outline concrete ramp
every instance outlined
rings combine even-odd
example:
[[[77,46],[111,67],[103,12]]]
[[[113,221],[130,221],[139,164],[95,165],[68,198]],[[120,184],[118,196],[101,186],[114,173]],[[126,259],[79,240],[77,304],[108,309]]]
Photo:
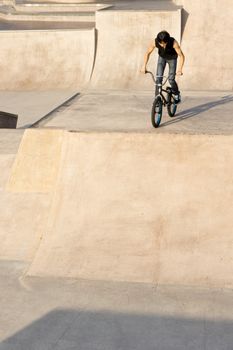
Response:
[[[166,29],[179,41],[181,33],[181,10],[177,7],[167,7],[169,2],[164,2],[164,5],[156,9],[156,3],[147,10],[131,10],[127,9],[117,10],[112,9],[100,11],[96,13],[97,43],[97,54],[95,66],[91,84],[94,87],[112,89],[127,89],[129,88],[138,90],[151,89],[152,84],[148,83],[148,79],[140,73],[144,55],[148,47],[159,31]],[[155,52],[151,58],[149,68],[154,71],[157,58]]]
[[[47,226],[48,216],[50,209],[52,196],[54,188],[54,184],[60,163],[60,155],[63,133],[58,131],[47,131],[46,133],[34,132],[30,130],[25,132],[16,156],[13,148],[4,154],[0,153],[0,163],[1,167],[0,180],[0,201],[1,205],[0,218],[0,261],[17,261],[29,263],[32,261],[39,246],[41,238],[44,233]],[[15,139],[15,135],[7,133],[8,143],[14,143]],[[10,148],[4,140],[4,136],[0,135],[6,148]]]
[[[85,279],[171,284],[233,287],[233,276],[232,247],[233,243],[232,220],[233,184],[232,180],[233,158],[232,154],[233,136],[182,135],[143,133],[77,133],[64,131],[61,139],[61,131],[52,131],[54,137],[56,132],[62,143],[57,176],[50,191],[54,193],[48,219],[41,232],[41,241],[34,259],[28,271],[28,275],[39,276],[61,276]],[[45,135],[52,130],[40,130],[36,141],[44,140],[43,148],[46,150]],[[34,139],[38,130],[27,130],[27,142]],[[43,155],[40,151],[40,141],[31,150],[31,154]],[[32,162],[31,172],[36,171],[36,163]],[[45,178],[47,170],[40,168]],[[36,182],[35,190],[39,187]]]

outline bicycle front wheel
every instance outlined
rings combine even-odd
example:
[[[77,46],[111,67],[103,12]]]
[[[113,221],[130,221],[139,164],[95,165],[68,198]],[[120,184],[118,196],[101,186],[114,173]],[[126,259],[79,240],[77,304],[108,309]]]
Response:
[[[171,95],[173,94],[169,94],[168,97],[168,102],[167,107],[168,115],[171,117],[175,116],[176,111],[177,109],[177,105],[173,96]]]
[[[157,96],[154,101],[153,104],[151,114],[151,118],[152,124],[154,128],[158,128],[160,124],[162,118],[162,114],[163,104],[160,96]]]

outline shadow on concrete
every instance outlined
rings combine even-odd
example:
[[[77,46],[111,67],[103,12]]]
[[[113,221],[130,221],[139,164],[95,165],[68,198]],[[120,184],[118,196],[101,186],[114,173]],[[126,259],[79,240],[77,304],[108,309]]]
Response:
[[[22,126],[17,128],[18,130],[22,130],[26,129],[31,128],[33,124],[26,124]]]
[[[91,311],[62,309],[60,310],[54,310],[7,339],[0,344],[0,350],[50,350],[54,349],[59,350],[169,350],[223,350],[232,349],[233,339],[233,322],[221,320],[208,321],[203,319],[196,319],[168,316],[151,315],[128,313],[118,313],[107,311]]]
[[[228,96],[223,96],[222,98],[215,101],[210,102],[199,105],[177,113],[173,119],[162,124],[161,123],[161,127],[163,127],[180,122],[189,118],[191,118],[199,115],[216,107],[225,105],[225,104],[233,102],[233,95],[226,95]],[[221,119],[219,122],[221,123]]]
[[[99,30],[95,29],[95,40],[94,55],[93,64],[90,76],[90,79],[89,81],[90,83],[94,72],[96,62],[97,54],[98,40],[99,36],[98,31]]]
[[[78,30],[82,29],[86,30],[91,29],[95,27],[95,23],[93,22],[69,22],[68,20],[63,22],[47,21],[33,21],[13,20],[9,21],[9,20],[0,19],[0,30],[6,30],[4,31],[11,30],[61,30],[78,29]]]
[[[186,25],[188,20],[189,14],[185,9],[182,9],[181,14],[181,40],[182,40]]]
[[[19,127],[16,129],[38,128],[39,127],[50,120],[53,116],[53,113],[60,111],[62,111],[70,106],[73,102],[75,100],[79,98],[80,98],[80,92],[78,92],[76,93],[65,101],[53,109],[45,115],[38,120],[35,121],[30,124],[26,124]]]

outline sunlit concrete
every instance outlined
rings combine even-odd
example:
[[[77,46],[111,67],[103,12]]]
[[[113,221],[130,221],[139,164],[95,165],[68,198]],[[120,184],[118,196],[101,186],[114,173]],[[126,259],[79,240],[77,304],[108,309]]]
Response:
[[[106,9],[96,11],[94,19],[82,12],[78,11],[72,16],[59,12],[50,18],[54,12],[29,14],[7,14],[8,23],[2,21],[0,25],[5,30],[1,31],[0,44],[4,49],[0,71],[1,76],[0,89],[15,90],[28,90],[69,89],[76,88],[80,90],[89,83],[90,86],[112,89],[118,88],[123,89],[146,89],[146,84],[140,73],[143,56],[148,45],[161,28],[167,28],[179,41],[181,36],[181,8],[170,1],[146,1],[142,4],[137,1],[133,4],[129,2],[116,2],[113,6]],[[27,19],[30,23],[35,19],[35,24],[24,24]],[[17,23],[15,16],[19,19],[24,23]],[[10,61],[4,61],[5,56],[10,57]],[[59,21],[62,29],[57,29]],[[54,27],[50,22],[55,21]],[[95,21],[95,30],[92,26]],[[12,53],[11,47],[15,47]],[[69,22],[73,25],[64,24]],[[36,27],[41,29],[35,31]],[[152,61],[150,67],[154,66]],[[42,24],[44,19],[44,29]],[[74,24],[77,19],[77,25]]]
[[[232,21],[231,10],[231,0],[226,0],[213,4],[211,0],[193,2],[182,0],[167,1],[107,1],[105,5],[112,5],[109,9],[96,12],[96,16],[92,19],[77,15],[74,19],[68,16],[60,18],[55,16],[55,23],[47,21],[52,12],[48,11],[48,18],[32,16],[29,22],[36,22],[25,24],[26,19],[21,18],[22,25],[15,20],[1,22],[0,26],[6,30],[12,29],[23,30],[40,28],[40,32],[13,34],[1,32],[0,39],[1,46],[5,47],[2,60],[7,56],[7,77],[5,78],[6,65],[1,65],[2,89],[29,89],[33,87],[36,89],[77,87],[79,89],[88,82],[93,86],[124,89],[132,88],[137,89],[147,88],[139,73],[145,51],[160,30],[166,29],[181,43],[186,59],[181,87],[186,90],[227,90],[232,91],[233,86],[232,75],[232,50],[230,46],[223,53],[222,49],[218,49],[222,44],[223,37],[226,42],[231,42],[231,25]],[[67,38],[70,34],[41,33],[42,29],[58,29],[60,25],[61,30],[65,28],[83,29],[83,33],[75,31],[75,39]],[[97,36],[90,38],[85,33],[87,29],[95,27]],[[25,55],[19,47],[25,47],[24,43],[31,41],[30,49]],[[49,45],[51,58],[42,54]],[[154,54],[151,59],[151,68],[157,62]],[[46,42],[44,38],[45,35],[52,38]],[[88,8],[89,3],[81,5]],[[60,43],[54,47],[52,42]],[[9,49],[14,46],[13,54]],[[50,3],[51,7],[59,5]],[[88,43],[86,51],[84,43]],[[73,6],[68,2],[66,6]],[[85,55],[85,64],[82,60]],[[70,56],[65,55],[70,51]],[[96,5],[96,1],[90,5]],[[59,63],[56,57],[60,57]],[[118,58],[112,60],[112,56]],[[76,4],[78,10],[80,5]],[[58,20],[62,21],[59,25]]]
[[[198,0],[194,1],[186,0],[173,0],[178,5],[183,6],[182,15],[182,39],[181,44],[186,57],[186,61],[184,71],[184,78],[182,82],[183,89],[207,90],[233,90],[233,65],[232,57],[233,53],[231,48],[224,49],[222,45],[223,41],[227,43],[232,41],[233,37],[232,30],[232,23],[233,19],[232,8],[232,0],[226,0],[219,1],[205,0],[206,1]]]
[[[41,90],[55,90],[59,89],[76,90],[80,91],[83,86],[88,83],[92,72],[95,47],[95,33],[94,29],[88,29],[86,30],[59,30],[53,31],[49,30],[31,31],[1,31],[0,36],[0,45],[5,48],[0,53],[0,59],[2,63],[0,67],[0,73],[1,77],[0,86],[0,90],[22,91]]]
[[[231,176],[233,164],[231,154],[225,156],[232,145],[232,135],[189,135],[158,133],[85,133],[48,129],[26,130],[3,194],[7,196],[23,196],[31,201],[31,213],[35,218],[27,227],[29,235],[31,225],[36,225],[32,247],[28,244],[27,248],[32,260],[27,275],[70,277],[85,279],[153,283],[157,285],[169,284],[203,286],[232,287],[231,238],[231,227],[233,186]],[[2,257],[17,242],[17,238],[26,234],[19,230],[15,230],[17,220],[15,217],[14,226],[3,226],[3,234]],[[44,217],[38,217],[40,210],[37,205],[45,206]],[[12,235],[6,234],[7,227],[11,227]],[[40,243],[35,251],[35,243],[39,236]],[[11,260],[18,260],[18,254],[15,259],[11,256]]]
[[[221,28],[228,28],[231,19],[229,1],[224,0],[220,12],[217,4],[177,0],[176,4],[166,1],[116,1],[114,10],[103,11],[98,17],[95,31],[93,24],[79,23],[79,30],[55,31],[60,25],[67,29],[69,24],[29,23],[8,23],[8,29],[17,28],[18,32],[2,31],[0,37],[2,52],[2,90],[14,89],[22,92],[0,93],[0,103],[4,110],[19,112],[19,129],[0,131],[0,350],[132,350],[231,350],[233,345],[232,221],[233,184],[232,180],[233,160],[231,151],[233,147],[231,49],[226,53],[223,63],[220,58]],[[185,75],[178,80],[182,91],[182,100],[176,117],[170,119],[165,112],[159,129],[152,128],[150,118],[154,87],[148,76],[140,75],[139,70],[147,44],[166,23],[177,38],[180,34],[186,57]],[[215,33],[214,45],[205,45],[210,30]],[[155,70],[156,58],[153,54],[149,68]],[[137,23],[141,23],[139,32],[131,34]],[[67,92],[59,94],[56,90],[65,88]],[[213,74],[209,68],[215,58]],[[209,17],[201,13],[211,9]],[[77,29],[76,24],[69,23],[70,27]],[[40,28],[40,32],[27,29]]]

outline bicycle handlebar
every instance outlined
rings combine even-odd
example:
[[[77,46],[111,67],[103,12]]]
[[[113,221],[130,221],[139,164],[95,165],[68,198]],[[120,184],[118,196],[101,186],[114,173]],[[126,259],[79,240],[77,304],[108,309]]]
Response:
[[[165,78],[165,80],[162,84],[162,86],[164,86],[169,78],[169,74],[168,76],[158,76],[156,75],[157,78]],[[150,71],[145,71],[146,74],[150,74],[152,78],[152,79],[156,85],[156,80],[154,74]]]

